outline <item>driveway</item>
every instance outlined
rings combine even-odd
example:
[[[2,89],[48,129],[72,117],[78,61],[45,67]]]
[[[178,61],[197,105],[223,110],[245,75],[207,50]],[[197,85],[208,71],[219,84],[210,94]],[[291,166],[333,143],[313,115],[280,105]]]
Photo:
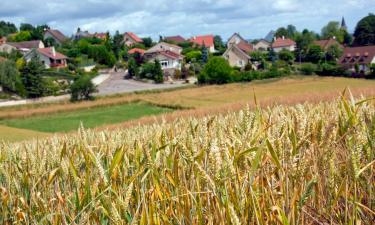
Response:
[[[173,82],[173,84],[166,82],[163,84],[146,83],[146,82],[137,81],[130,79],[124,79],[125,72],[120,72],[116,73],[111,73],[111,76],[98,86],[97,88],[99,92],[95,94],[101,96],[116,94],[133,92],[137,91],[141,91],[161,89],[166,89],[180,87],[188,85],[183,82],[184,81],[179,81]]]

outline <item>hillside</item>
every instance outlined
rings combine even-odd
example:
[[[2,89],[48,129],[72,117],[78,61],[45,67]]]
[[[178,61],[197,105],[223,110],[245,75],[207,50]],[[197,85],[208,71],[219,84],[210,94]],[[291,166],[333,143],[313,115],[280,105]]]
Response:
[[[247,107],[238,112],[201,118],[182,118],[170,123],[163,123],[101,132],[81,129],[78,135],[57,136],[46,140],[24,144],[2,144],[0,155],[0,187],[2,210],[0,214],[0,222],[4,224],[18,222],[29,224],[235,224],[370,224],[374,217],[374,177],[375,104],[370,101],[356,103],[348,100],[342,100],[331,103],[305,104],[291,107],[277,106],[251,111]]]

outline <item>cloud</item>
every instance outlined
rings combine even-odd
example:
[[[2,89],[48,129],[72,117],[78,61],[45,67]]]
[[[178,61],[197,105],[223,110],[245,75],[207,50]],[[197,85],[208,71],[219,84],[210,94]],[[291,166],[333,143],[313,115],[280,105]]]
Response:
[[[117,30],[121,32],[132,31],[142,36],[151,36],[156,39],[160,35],[173,35],[178,34],[188,37],[192,35],[209,33],[222,35],[225,39],[235,32],[239,32],[244,36],[250,38],[264,37],[269,30],[290,24],[294,24],[300,29],[306,28],[318,31],[330,20],[340,20],[344,15],[349,26],[354,27],[356,22],[362,17],[375,10],[375,0],[317,0],[313,1],[307,0],[196,0],[187,1],[183,0],[83,0],[78,1],[74,0],[2,0],[0,11],[0,19],[11,21],[17,23],[26,22],[34,24],[41,24],[46,23],[70,35],[79,27],[86,29],[92,32],[109,31],[113,33]]]

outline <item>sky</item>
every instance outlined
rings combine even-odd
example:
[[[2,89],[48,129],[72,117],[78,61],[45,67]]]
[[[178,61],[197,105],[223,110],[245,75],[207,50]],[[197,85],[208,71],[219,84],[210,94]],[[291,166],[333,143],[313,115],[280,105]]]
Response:
[[[271,30],[275,30],[279,27],[294,24],[299,31],[305,28],[318,32],[330,21],[339,21],[344,16],[350,32],[354,30],[356,23],[362,18],[370,13],[375,13],[375,0],[47,0],[1,0],[0,7],[0,20],[5,20],[18,24],[22,23],[41,24],[47,24],[51,27],[60,30],[69,36],[76,31],[77,27],[92,32],[104,32],[109,31],[113,34],[117,29],[122,33],[128,31],[134,32],[141,37],[151,36],[155,39],[160,36],[181,35],[187,38],[195,35],[206,34],[220,34],[224,39],[230,37],[234,32],[238,32],[244,37],[249,39],[262,38]]]

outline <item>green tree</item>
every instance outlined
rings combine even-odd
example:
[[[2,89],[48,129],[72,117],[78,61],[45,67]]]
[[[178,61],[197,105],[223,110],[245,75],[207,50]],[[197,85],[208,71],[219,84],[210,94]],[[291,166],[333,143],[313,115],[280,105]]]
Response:
[[[20,31],[30,31],[30,32],[34,30],[35,29],[33,25],[26,23],[21,23],[20,27]]]
[[[317,63],[321,61],[324,57],[324,53],[321,47],[317,45],[311,45],[307,53],[306,57],[306,61],[312,62],[313,63]]]
[[[326,59],[329,61],[336,61],[341,57],[343,53],[343,49],[339,46],[337,44],[329,46],[326,52]]]
[[[203,42],[202,50],[201,48],[202,56],[202,63],[205,64],[208,62],[209,54],[208,55],[208,50],[204,43]]]
[[[355,29],[354,36],[355,37],[354,41],[354,45],[358,46],[369,45],[375,45],[375,15],[373,14],[369,14],[369,15],[360,20],[357,25]]]
[[[282,37],[289,38],[289,34],[287,29],[283,27],[279,27],[281,28],[278,28],[275,34],[275,37],[279,37],[278,38]]]
[[[31,32],[29,31],[20,31],[20,32],[16,34],[13,36],[9,37],[9,41],[19,42],[26,41],[30,41],[32,39]]]
[[[138,77],[139,73],[139,69],[138,65],[136,61],[133,57],[130,57],[128,61],[128,73],[130,77]]]
[[[296,34],[298,33],[298,32],[295,26],[293,25],[288,25],[286,29],[288,34],[287,37],[294,39]]]
[[[40,97],[45,95],[46,87],[44,80],[42,76],[43,73],[45,68],[43,64],[42,64],[37,56],[34,56],[24,67],[21,72],[21,77],[23,85],[25,88],[26,92],[26,96],[30,98],[35,98]]]
[[[23,96],[24,94],[24,88],[21,81],[20,75],[16,67],[16,65],[14,61],[8,60],[4,60],[6,61],[0,62],[0,84],[3,88],[5,90],[13,92],[17,92],[19,95]]]
[[[18,31],[16,26],[15,25],[15,24],[9,22],[1,21],[0,22],[0,37],[8,36],[9,34],[16,33]]]
[[[292,64],[294,62],[295,58],[294,54],[291,51],[284,49],[282,50],[278,53],[278,55],[279,59],[285,61],[290,64]]]
[[[94,96],[93,98],[92,94],[97,91],[95,85],[92,83],[91,78],[91,77],[86,75],[81,75],[77,80],[76,79],[70,87],[71,97],[71,101],[90,100],[94,99]]]
[[[322,39],[329,39],[334,37],[336,38],[338,42],[343,43],[344,41],[344,33],[340,27],[340,23],[336,21],[330,21],[327,25],[322,28],[321,35]]]
[[[315,39],[316,41],[316,34],[313,32],[306,29],[305,29],[301,32],[303,33],[296,34],[295,40],[296,40],[297,49],[295,53],[296,53],[296,56],[298,59],[305,60],[306,55],[310,45],[312,44]]]
[[[198,50],[194,51],[192,51],[187,53],[185,56],[185,58],[186,62],[199,61],[202,59],[202,52]]]
[[[116,31],[115,35],[113,36],[112,43],[113,41],[112,45],[112,49],[117,59],[121,58],[120,57],[120,53],[123,49],[124,48],[123,41],[123,35],[120,34],[119,31]]]
[[[54,39],[50,37],[49,37],[45,39],[44,42],[47,47],[49,47],[56,46],[56,42],[55,39]]]
[[[216,49],[220,52],[224,52],[225,50],[225,46],[220,35],[215,35],[214,38],[214,43],[215,49]]]
[[[164,81],[164,77],[160,62],[157,60],[155,60],[154,65],[154,81],[157,83],[163,83]]]
[[[215,57],[210,58],[207,64],[206,64],[198,77],[199,84],[200,83],[221,84],[228,83],[231,81],[231,77],[232,69],[228,62],[224,58],[219,56],[215,56]]]
[[[142,38],[144,46],[147,48],[149,48],[153,46],[153,42],[151,38],[149,37],[145,37],[147,38]]]

